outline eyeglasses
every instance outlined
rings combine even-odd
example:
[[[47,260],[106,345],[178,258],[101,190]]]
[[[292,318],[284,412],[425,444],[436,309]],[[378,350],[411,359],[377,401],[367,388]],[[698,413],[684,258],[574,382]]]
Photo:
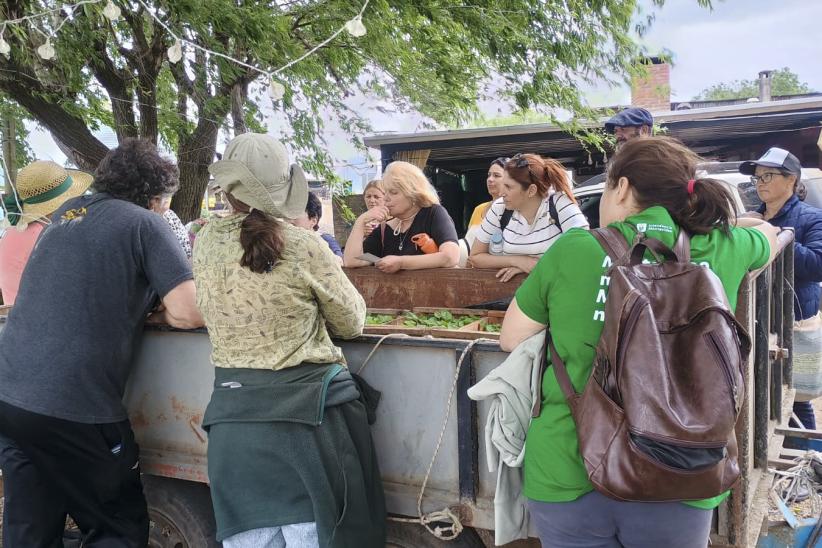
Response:
[[[504,169],[505,165],[507,164],[510,159],[509,157],[499,157],[492,161],[491,165],[498,165]]]
[[[784,176],[784,174],[780,172],[766,172],[760,176],[752,175],[750,179],[753,184],[770,184],[774,176]]]

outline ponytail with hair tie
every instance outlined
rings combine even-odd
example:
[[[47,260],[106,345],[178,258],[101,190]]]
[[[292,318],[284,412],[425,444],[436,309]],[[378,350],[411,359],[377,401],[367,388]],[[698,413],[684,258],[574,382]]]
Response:
[[[714,179],[693,177],[700,158],[683,144],[669,137],[642,137],[625,142],[612,158],[608,168],[607,185],[612,188],[623,176],[628,180],[638,206],[642,209],[660,205],[669,212],[675,223],[691,234],[707,234],[716,228],[729,233],[731,220],[735,217],[735,202],[731,193],[723,183]],[[687,181],[684,195],[682,181]]]

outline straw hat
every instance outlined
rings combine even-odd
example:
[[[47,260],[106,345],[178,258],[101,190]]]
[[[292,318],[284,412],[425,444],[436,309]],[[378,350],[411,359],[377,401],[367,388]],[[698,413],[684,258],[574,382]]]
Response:
[[[24,219],[42,218],[56,211],[65,201],[84,194],[93,181],[93,175],[77,170],[66,169],[53,161],[35,161],[26,166],[18,172],[15,186]]]
[[[308,184],[302,169],[296,164],[290,164],[287,150],[280,142],[268,135],[251,133],[245,133],[234,138],[228,145],[221,160],[216,162],[208,168],[214,179],[212,188],[218,187],[251,207],[277,217],[293,219],[304,213],[308,199]]]

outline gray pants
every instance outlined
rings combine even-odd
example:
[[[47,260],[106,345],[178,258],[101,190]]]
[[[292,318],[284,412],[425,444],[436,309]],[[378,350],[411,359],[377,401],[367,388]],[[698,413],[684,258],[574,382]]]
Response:
[[[245,531],[231,536],[222,541],[223,548],[319,548],[316,522],[311,522],[273,527],[262,528]]]
[[[543,548],[705,548],[708,544],[713,512],[688,506],[681,503],[642,503],[617,501],[593,491],[572,502],[550,503],[529,500],[529,508],[531,520],[537,530]]]

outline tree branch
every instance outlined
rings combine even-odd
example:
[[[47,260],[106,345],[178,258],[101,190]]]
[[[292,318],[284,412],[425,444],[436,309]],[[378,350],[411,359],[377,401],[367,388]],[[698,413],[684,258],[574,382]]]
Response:
[[[118,68],[106,52],[106,41],[97,37],[94,41],[94,48],[98,55],[91,57],[90,64],[95,77],[105,89],[111,100],[111,106],[114,119],[114,128],[120,143],[127,137],[136,137],[138,133],[133,107],[133,96],[129,82],[131,78],[127,72]]]
[[[247,97],[247,84],[237,82],[232,88],[231,95],[231,113],[235,135],[239,135],[248,131],[245,121],[244,112],[244,108]]]
[[[83,119],[70,113],[59,104],[47,101],[48,92],[30,70],[26,70],[11,60],[0,57],[0,89],[24,108],[41,124],[49,130],[58,142],[64,145],[77,166],[82,169],[93,170],[108,152],[108,148],[91,133]]]

